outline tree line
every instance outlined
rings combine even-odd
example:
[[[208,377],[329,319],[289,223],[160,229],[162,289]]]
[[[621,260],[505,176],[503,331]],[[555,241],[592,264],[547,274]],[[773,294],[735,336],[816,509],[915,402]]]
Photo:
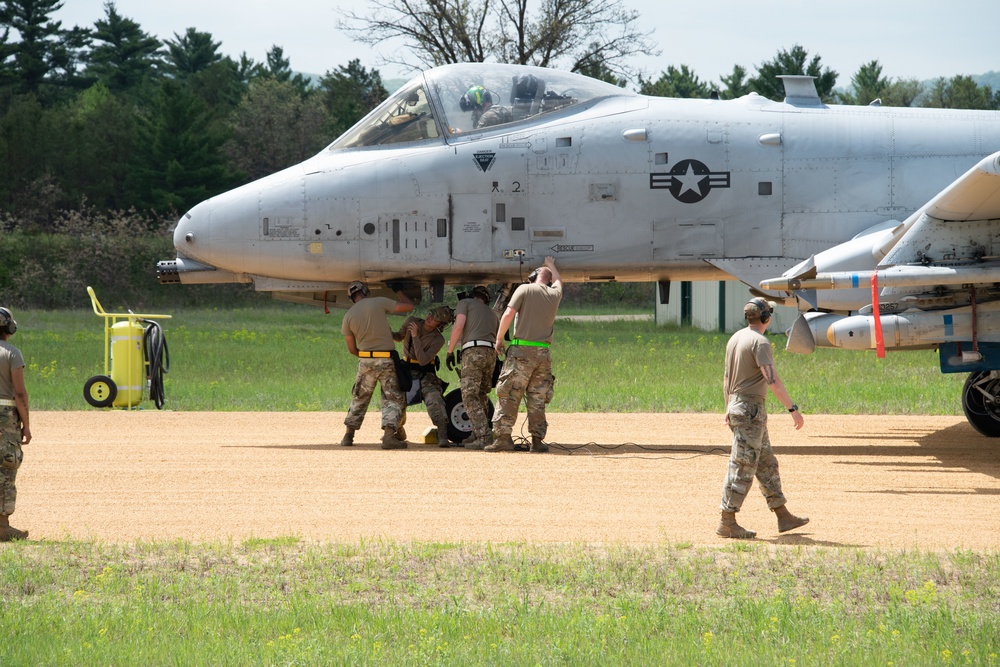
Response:
[[[294,71],[281,46],[273,45],[262,62],[221,52],[221,42],[194,27],[165,39],[150,34],[108,0],[92,26],[66,28],[55,17],[64,0],[0,0],[0,239],[0,303],[46,307],[79,305],[81,284],[105,285],[117,299],[138,305],[151,294],[162,299],[145,259],[173,256],[168,229],[180,213],[207,198],[312,156],[389,96],[379,71],[354,60],[333,68],[314,81]],[[407,41],[398,61],[431,66],[453,62],[492,61],[559,67],[660,96],[734,98],[753,91],[779,101],[784,96],[777,74],[814,74],[821,97],[826,101],[865,105],[877,97],[885,104],[1000,109],[1000,94],[961,76],[939,81],[926,91],[918,82],[886,78],[877,60],[855,73],[849,92],[835,92],[837,75],[799,45],[750,70],[737,64],[717,85],[703,81],[685,65],[668,66],[655,81],[629,68],[628,59],[636,53],[658,54],[649,34],[639,31],[639,12],[625,9],[620,0],[561,0],[534,4],[528,0],[375,0],[366,16],[348,12],[339,25],[360,41],[375,44],[394,37]]]
[[[90,27],[66,29],[51,16],[62,6],[62,0],[6,0],[0,4],[0,190],[0,207],[20,229],[53,231],[60,210],[77,209],[139,211],[151,216],[173,216],[203,199],[296,162],[315,153],[388,96],[377,70],[368,70],[356,60],[327,72],[315,86],[292,69],[280,46],[273,46],[262,63],[243,54],[235,58],[220,52],[221,43],[193,27],[164,41],[145,32],[139,24],[118,12],[113,1],[104,5],[105,14]]]

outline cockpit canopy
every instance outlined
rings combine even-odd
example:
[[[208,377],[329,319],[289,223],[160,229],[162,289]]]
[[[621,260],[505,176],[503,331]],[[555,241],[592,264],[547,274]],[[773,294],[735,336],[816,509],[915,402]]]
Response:
[[[467,63],[434,68],[414,78],[333,143],[330,150],[376,146],[454,137],[464,134],[491,130],[494,126],[528,122],[542,116],[601,98],[634,94],[608,83],[580,75],[552,69],[514,65]]]

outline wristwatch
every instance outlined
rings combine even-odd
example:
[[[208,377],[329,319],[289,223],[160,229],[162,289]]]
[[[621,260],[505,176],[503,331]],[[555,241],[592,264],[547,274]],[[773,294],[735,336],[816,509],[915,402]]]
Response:
[[[789,413],[795,412],[799,409],[797,405],[793,403],[793,404],[788,410]]]

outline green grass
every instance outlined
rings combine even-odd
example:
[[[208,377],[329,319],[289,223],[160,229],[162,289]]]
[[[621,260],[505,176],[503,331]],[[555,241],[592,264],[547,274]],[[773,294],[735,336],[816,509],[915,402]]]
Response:
[[[647,547],[507,544],[457,544],[373,542],[330,545],[307,543],[292,538],[203,545],[182,542],[117,546],[94,543],[19,544],[0,549],[0,626],[5,632],[0,664],[271,665],[367,664],[430,665],[999,665],[1000,561],[996,556],[964,552],[942,554],[789,548],[775,551],[764,545],[743,544],[721,549],[660,545]]]
[[[165,378],[166,409],[193,411],[346,411],[356,370],[356,359],[347,353],[340,331],[342,310],[326,315],[319,309],[277,305],[267,309],[190,310],[166,312],[174,317],[163,322],[172,364]],[[559,322],[552,351],[557,393],[549,409],[559,412],[722,412],[721,376],[727,334],[658,326],[651,322]],[[896,353],[880,360],[872,353],[822,349],[811,355],[794,355],[784,351],[784,335],[772,336],[780,375],[803,412],[842,414],[961,414],[960,395],[964,374],[941,375],[934,351]],[[19,331],[11,341],[26,355],[26,379],[33,408],[43,410],[91,409],[83,400],[82,387],[89,377],[104,372],[104,320],[88,310],[72,311],[26,311],[17,313]],[[457,375],[442,369],[441,376],[457,388]],[[562,313],[581,313],[568,306]],[[392,318],[397,327],[403,318]]]

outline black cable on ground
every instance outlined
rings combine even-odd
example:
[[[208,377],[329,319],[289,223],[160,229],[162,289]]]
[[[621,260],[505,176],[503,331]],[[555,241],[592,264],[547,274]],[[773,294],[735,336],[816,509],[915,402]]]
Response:
[[[574,445],[562,444],[550,441],[543,442],[552,449],[560,450],[570,455],[580,452],[596,457],[603,453],[610,453],[620,449],[633,448],[649,454],[617,455],[611,460],[621,460],[627,458],[656,459],[665,458],[675,460],[685,460],[702,456],[730,456],[730,449],[722,446],[703,448],[656,445],[641,445],[630,442],[609,445],[601,444],[592,441],[585,444]],[[524,434],[528,423],[522,422],[520,435],[512,435],[515,445],[515,451],[529,451],[532,436]]]
[[[144,357],[148,366],[147,376],[149,383],[149,395],[158,409],[162,409],[165,402],[163,379],[163,374],[169,371],[169,353],[167,343],[161,326],[155,320],[143,320],[147,325],[143,337],[143,349]]]

